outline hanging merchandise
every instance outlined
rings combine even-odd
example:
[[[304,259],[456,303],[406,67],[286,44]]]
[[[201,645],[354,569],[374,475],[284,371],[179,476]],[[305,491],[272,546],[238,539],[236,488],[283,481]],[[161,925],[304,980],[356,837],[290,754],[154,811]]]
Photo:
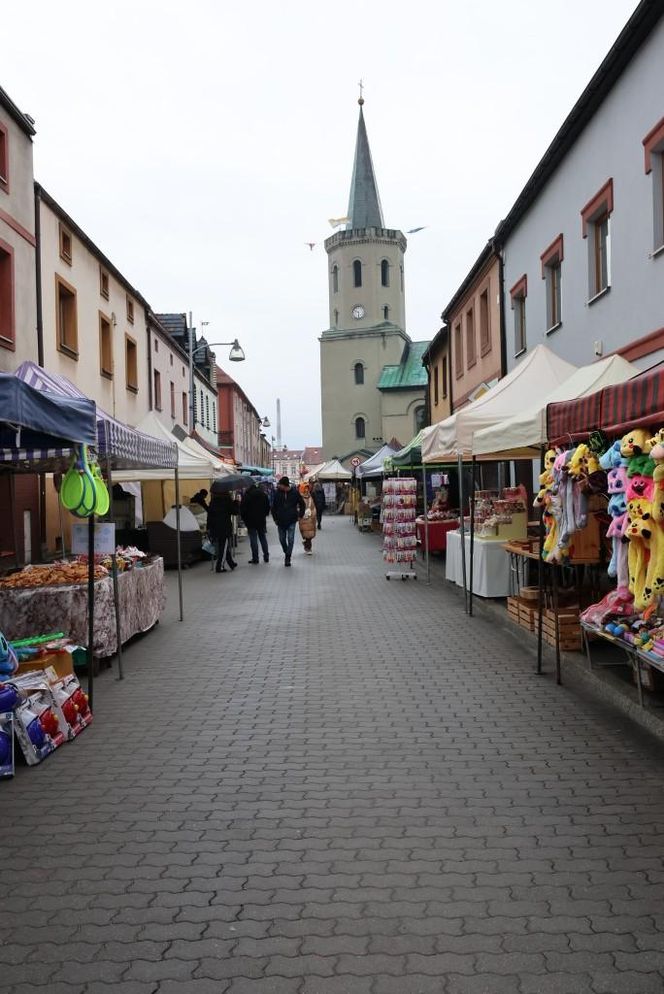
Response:
[[[13,776],[14,774],[14,754],[13,731],[13,713],[9,712],[3,712],[0,707],[0,779]],[[0,693],[1,691],[3,685],[0,685]]]
[[[385,562],[392,564],[400,563],[408,565],[409,569],[389,571],[385,574],[388,580],[393,576],[403,579],[417,578],[413,566],[416,553],[416,507],[417,483],[414,478],[403,477],[385,480],[383,488],[383,557]]]
[[[81,445],[74,449],[69,467],[60,486],[60,501],[63,507],[78,517],[87,518],[94,514],[102,516],[108,512],[110,505],[110,497],[96,460],[89,461],[87,445]]]

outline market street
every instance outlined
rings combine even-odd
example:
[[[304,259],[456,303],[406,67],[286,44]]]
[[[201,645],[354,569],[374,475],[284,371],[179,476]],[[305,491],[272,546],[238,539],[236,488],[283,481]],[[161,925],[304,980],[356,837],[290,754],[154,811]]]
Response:
[[[606,706],[532,674],[532,649],[482,617],[466,619],[460,599],[441,582],[386,582],[378,537],[359,534],[348,519],[326,517],[309,559],[297,544],[292,569],[286,571],[271,528],[272,563],[250,567],[248,541],[240,543],[236,573],[218,576],[202,564],[185,574],[186,622],[177,623],[175,574],[168,573],[169,605],[159,627],[126,649],[124,682],[104,671],[96,684],[94,723],[78,740],[1,786],[0,989],[15,994],[98,994],[116,989],[126,994],[428,994],[647,994],[664,988],[663,833],[664,749]]]

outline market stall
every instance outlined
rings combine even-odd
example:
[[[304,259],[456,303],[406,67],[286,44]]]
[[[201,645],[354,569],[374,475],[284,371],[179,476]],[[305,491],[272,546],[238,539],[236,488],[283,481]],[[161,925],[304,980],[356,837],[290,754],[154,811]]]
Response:
[[[460,537],[462,583],[466,608],[472,615],[473,580],[475,563],[474,547],[475,539],[473,524],[475,469],[472,447],[474,433],[512,416],[514,411],[535,403],[542,393],[542,384],[556,386],[569,377],[576,367],[561,358],[543,345],[538,345],[523,358],[510,372],[479,398],[459,410],[443,421],[424,430],[422,440],[423,464],[456,461],[459,475]],[[465,549],[466,523],[464,519],[465,503],[463,481],[463,465],[472,462],[473,471],[471,484],[469,529],[470,533],[470,586],[468,588]],[[491,541],[490,537],[479,542]]]

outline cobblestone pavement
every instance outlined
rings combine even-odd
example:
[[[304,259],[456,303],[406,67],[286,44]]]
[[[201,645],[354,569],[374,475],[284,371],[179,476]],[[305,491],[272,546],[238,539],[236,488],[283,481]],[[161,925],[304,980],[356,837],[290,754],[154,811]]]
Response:
[[[236,573],[217,576],[202,565],[186,574],[187,621],[175,621],[175,577],[168,577],[171,603],[160,627],[128,648],[124,682],[105,672],[97,683],[95,724],[74,743],[0,788],[0,988],[13,994],[174,994],[647,994],[664,990],[663,752],[659,746],[605,706],[532,674],[532,653],[494,623],[464,617],[458,596],[440,584],[386,582],[376,536],[358,534],[346,519],[325,519],[311,559],[298,552],[289,571],[275,552],[270,566],[249,566],[247,542],[241,543]]]

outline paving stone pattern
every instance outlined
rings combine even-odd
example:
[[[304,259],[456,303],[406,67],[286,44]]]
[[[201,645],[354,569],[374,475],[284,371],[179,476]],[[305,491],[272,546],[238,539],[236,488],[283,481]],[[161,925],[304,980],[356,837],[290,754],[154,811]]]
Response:
[[[169,573],[169,607],[159,627],[127,649],[124,682],[105,672],[96,685],[96,721],[79,740],[0,787],[0,989],[16,994],[175,994],[647,994],[664,990],[663,749],[605,706],[533,674],[532,652],[493,622],[465,617],[459,597],[441,582],[386,582],[377,537],[358,534],[348,520],[325,518],[311,558],[297,550],[292,569],[285,571],[273,531],[270,566],[248,566],[248,542],[238,548],[239,570],[219,577],[202,564],[186,574],[186,623],[177,623],[175,577]]]

